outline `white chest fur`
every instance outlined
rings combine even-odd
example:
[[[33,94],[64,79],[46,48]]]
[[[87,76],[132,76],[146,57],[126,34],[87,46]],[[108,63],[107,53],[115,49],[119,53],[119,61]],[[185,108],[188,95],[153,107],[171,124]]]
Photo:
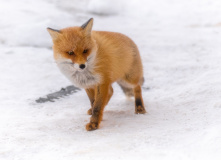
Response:
[[[63,60],[57,60],[56,62],[61,72],[77,87],[82,88],[89,88],[93,86],[98,84],[100,82],[101,78],[99,74],[94,74],[93,69],[94,68],[92,62],[91,64],[92,59],[93,58],[89,59],[88,58],[87,66],[84,70],[78,69],[71,61],[66,59],[67,60],[61,59]]]

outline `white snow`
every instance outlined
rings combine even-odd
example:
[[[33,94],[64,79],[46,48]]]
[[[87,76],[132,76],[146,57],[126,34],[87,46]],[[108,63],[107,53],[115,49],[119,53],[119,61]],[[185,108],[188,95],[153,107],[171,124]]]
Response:
[[[221,156],[221,46],[221,0],[189,0],[185,1],[165,0],[114,1],[90,0],[68,0],[64,1],[50,0],[6,0],[0,0],[0,74],[0,160],[68,160],[79,159],[102,160],[114,159],[165,160],[192,160],[205,159],[220,160]],[[86,114],[90,105],[86,94],[83,90],[61,99],[51,102],[39,104],[35,103],[36,99],[70,85],[69,81],[62,75],[54,62],[51,47],[52,43],[46,27],[58,29],[65,27],[80,25],[93,16],[94,18],[94,29],[120,32],[129,36],[137,43],[143,60],[145,81],[144,87],[151,88],[142,90],[147,112],[145,115],[134,115],[134,101],[126,99],[119,87],[114,83],[114,94],[104,113],[104,119],[99,130],[88,132],[84,129],[90,117]]]

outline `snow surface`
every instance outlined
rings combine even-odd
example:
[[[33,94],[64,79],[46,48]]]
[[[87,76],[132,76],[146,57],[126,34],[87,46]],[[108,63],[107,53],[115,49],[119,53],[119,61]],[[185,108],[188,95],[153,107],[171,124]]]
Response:
[[[79,159],[102,160],[114,159],[165,160],[193,160],[204,159],[221,160],[221,48],[221,0],[215,0],[138,0],[109,0],[105,1],[99,0],[68,0],[64,1],[52,0],[18,0],[0,0],[0,74],[0,160],[68,160]],[[140,50],[144,67],[145,83],[143,93],[144,100],[148,114],[135,116],[133,99],[127,100],[118,86],[114,84],[114,94],[104,113],[104,119],[99,130],[87,132],[84,125],[89,121],[89,117],[86,113],[89,108],[89,100],[83,90],[52,103],[51,102],[40,104],[35,103],[36,99],[49,93],[57,91],[71,83],[60,73],[54,62],[51,47],[52,43],[46,27],[58,29],[65,27],[80,25],[93,16],[94,18],[94,29],[121,32],[132,38],[137,44]]]

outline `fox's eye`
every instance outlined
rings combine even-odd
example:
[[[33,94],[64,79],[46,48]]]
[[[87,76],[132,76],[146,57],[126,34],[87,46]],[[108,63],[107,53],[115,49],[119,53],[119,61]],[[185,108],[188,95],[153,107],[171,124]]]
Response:
[[[75,52],[71,51],[66,52],[70,55],[74,55],[74,53]]]
[[[88,51],[88,49],[86,49],[82,52],[85,53],[89,52]]]

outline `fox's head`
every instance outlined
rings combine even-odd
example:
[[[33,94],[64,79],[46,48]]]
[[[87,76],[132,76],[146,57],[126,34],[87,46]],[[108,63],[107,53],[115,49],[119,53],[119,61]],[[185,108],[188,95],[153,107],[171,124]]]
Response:
[[[89,62],[95,56],[97,49],[97,48],[94,38],[93,40],[91,35],[93,23],[93,18],[91,18],[85,23],[80,27],[71,27],[59,30],[48,28],[47,29],[51,36],[53,41],[54,59],[55,57],[56,62],[67,63],[68,63],[72,64],[74,69],[77,71],[82,71],[86,69]]]

